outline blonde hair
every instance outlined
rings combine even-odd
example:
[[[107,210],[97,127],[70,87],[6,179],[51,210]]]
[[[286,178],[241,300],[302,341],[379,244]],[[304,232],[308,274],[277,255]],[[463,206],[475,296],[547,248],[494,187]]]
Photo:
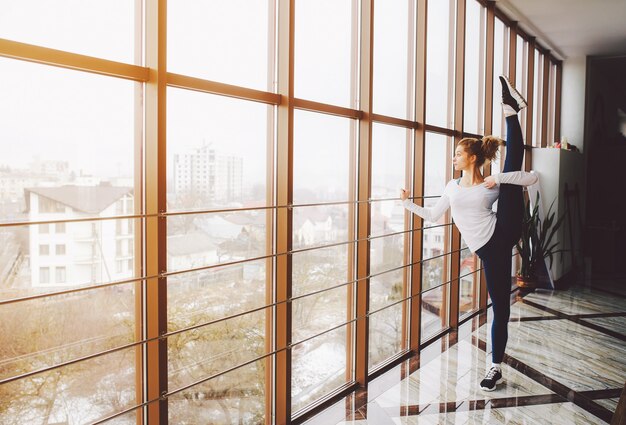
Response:
[[[496,156],[500,146],[504,146],[505,144],[504,140],[495,136],[485,136],[480,139],[470,137],[461,139],[458,143],[458,146],[462,146],[469,155],[476,155],[476,167],[482,166],[486,160],[492,161]]]

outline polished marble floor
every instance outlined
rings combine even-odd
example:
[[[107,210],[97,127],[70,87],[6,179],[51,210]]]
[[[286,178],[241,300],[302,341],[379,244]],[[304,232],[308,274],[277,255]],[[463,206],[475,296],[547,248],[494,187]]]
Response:
[[[415,356],[390,370],[370,382],[367,389],[359,390],[305,422],[306,425],[330,425],[497,424],[609,424],[626,379],[626,281],[607,281],[599,289],[581,284],[566,290],[552,291],[543,290],[516,297],[512,305],[507,352],[503,369],[504,380],[494,392],[484,392],[477,387],[490,363],[490,344],[491,310],[461,325],[458,331],[450,333]]]

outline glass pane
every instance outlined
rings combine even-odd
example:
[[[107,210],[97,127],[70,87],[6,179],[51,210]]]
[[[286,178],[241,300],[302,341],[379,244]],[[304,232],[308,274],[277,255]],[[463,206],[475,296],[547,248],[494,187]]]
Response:
[[[397,197],[400,187],[409,187],[410,171],[406,167],[406,158],[411,155],[411,130],[385,125],[373,124],[372,180],[372,197],[376,198]],[[404,247],[407,237],[403,234],[373,239],[370,246],[371,274],[384,273],[370,279],[370,311],[379,309],[406,297],[406,288],[405,269],[383,273],[406,264]],[[371,235],[381,235],[404,230],[404,210],[399,202],[391,201],[371,203]],[[370,317],[370,338],[381,339],[374,335],[380,332],[371,326],[387,326],[381,323],[373,325],[372,319],[375,315],[378,319],[388,316],[391,307]],[[381,357],[372,357],[374,352],[370,345],[370,368],[398,350],[393,349],[391,354],[378,350]],[[394,318],[401,324],[402,317]],[[392,149],[391,143],[397,147]]]
[[[177,274],[168,277],[167,290],[168,331],[173,331],[209,322],[262,307],[266,304],[266,260],[260,260],[195,272]],[[236,293],[236,299],[232,296]]]
[[[504,25],[502,21],[496,17],[494,31],[494,68],[493,91],[493,113],[492,130],[491,134],[503,138],[505,137],[504,117],[502,111],[502,90],[498,75],[508,75],[508,27]],[[498,162],[497,167],[491,167],[499,171],[500,167]]]
[[[349,274],[348,267],[348,263],[349,251],[354,247],[350,245],[341,245],[331,247],[299,252],[292,254],[292,282],[293,286],[292,295],[296,297],[351,281],[354,278]]]
[[[293,209],[293,228],[292,237],[293,249],[298,249],[310,247],[316,247],[339,242],[345,242],[349,240],[348,221],[349,205],[331,205],[329,206],[298,207]]]
[[[0,340],[5,342],[5,349],[0,351],[0,380],[24,373],[48,367],[130,343],[135,340],[136,311],[134,302],[136,290],[140,284],[129,283],[116,286],[64,295],[21,302],[5,305],[0,310]],[[28,382],[22,382],[26,389]]]
[[[292,351],[292,412],[294,413],[331,392],[351,379],[351,373],[347,373],[347,359],[346,352],[347,348],[348,328],[349,324],[295,346]]]
[[[167,263],[168,271],[176,271],[260,257],[266,255],[267,216],[273,214],[268,210],[253,210],[251,211],[237,211],[226,213],[215,213],[176,215],[167,217],[167,231],[168,235],[167,246]]]
[[[492,162],[491,175],[494,175],[500,173],[503,166],[503,163],[502,158],[505,156],[506,148],[501,146],[496,154],[496,156]]]
[[[292,301],[292,341],[295,343],[314,336],[334,327],[338,326],[347,321],[347,292],[351,287],[341,287],[304,297]]]
[[[451,159],[453,154],[453,139],[448,136],[432,133],[426,133],[425,149],[424,190],[424,195],[431,198],[424,199],[424,206],[429,207],[433,206],[438,202],[438,197],[442,195],[446,185],[452,177]],[[437,223],[424,222],[424,226],[429,226],[449,222],[449,211],[443,215]]]
[[[459,310],[460,317],[474,311],[478,308],[478,303],[479,273],[469,273],[471,274],[461,275],[460,281]]]
[[[168,398],[168,410],[169,424],[212,424],[219,425],[242,424],[260,424],[265,423],[265,371],[269,366],[270,360],[260,360],[185,390]]]
[[[168,389],[173,390],[188,385],[196,381],[244,363],[262,355],[265,351],[266,312],[262,310],[168,337]],[[239,383],[239,377],[230,374],[230,381],[226,379],[219,380],[227,388],[236,387]],[[176,312],[168,312],[168,318],[173,316]]]
[[[520,269],[521,265],[521,258],[515,247],[514,248],[513,246],[512,251],[513,260],[512,258],[511,280],[511,286],[512,290],[516,288],[517,286],[517,271]]]
[[[537,50],[535,50],[534,77],[534,90],[533,113],[533,146],[540,147],[541,145],[541,132],[543,96],[543,55]]]
[[[167,47],[168,71],[234,85],[238,85],[266,91],[274,91],[273,76],[269,73],[272,60],[270,56],[273,47],[274,29],[269,26],[274,19],[274,2],[269,0],[252,1],[238,0],[187,0],[168,2],[167,15]]]
[[[22,0],[18,1],[1,1],[0,6],[0,37],[26,43],[122,62],[141,64],[134,59],[141,56],[141,52],[135,52],[135,35],[140,31],[142,14],[135,1],[123,0],[91,1],[63,0],[59,1],[37,0]],[[83,96],[92,97],[94,103],[102,99],[92,92],[84,91]],[[85,108],[94,119],[103,116],[89,108]],[[79,94],[62,84],[63,92]],[[36,84],[42,83],[34,79],[29,80]],[[24,101],[27,106],[35,103]],[[96,136],[91,132],[90,137]],[[116,110],[111,107],[110,112]]]
[[[104,418],[132,407],[140,402],[136,398],[136,367],[137,355],[136,348],[130,348],[31,376],[27,378],[0,385],[0,398],[2,405],[0,412],[0,423],[5,424],[62,424],[75,425],[97,422]],[[74,325],[81,323],[76,316],[64,319]],[[45,328],[36,328],[35,332],[44,332]],[[26,337],[26,343],[37,344]],[[65,342],[67,333],[61,339]],[[46,322],[45,326],[51,326]]]
[[[267,205],[268,178],[267,173],[267,158],[271,153],[273,125],[273,107],[258,103],[174,88],[168,88],[167,151],[168,211],[260,206]]]
[[[412,155],[411,150],[412,141],[411,130],[395,126],[373,123],[372,128],[372,168],[371,181],[372,199],[399,198],[400,188],[410,188],[410,161],[406,159]]]
[[[451,137],[439,134],[431,133],[426,133],[425,160],[425,179],[424,190],[425,196],[440,196],[443,192],[447,183],[451,178],[451,159],[453,154],[452,143],[453,141]]]
[[[356,46],[356,37],[351,34],[356,27],[356,3],[350,0],[296,0],[295,5],[295,64],[294,88],[296,97],[325,103],[348,107],[354,106],[355,91],[351,63]]]
[[[405,224],[404,220],[405,216],[405,210],[402,204],[397,201],[373,201],[371,204],[371,229],[370,227],[371,236],[380,236],[397,232],[401,232],[405,230]]]
[[[296,397],[293,401],[294,408],[299,409],[323,396],[348,380],[346,376],[346,360],[349,355],[347,341],[347,326],[338,329],[295,346],[293,353],[293,389],[292,394]],[[352,246],[346,245],[295,253],[292,257],[293,296],[297,297],[351,281],[353,278],[348,267],[348,260]],[[339,325],[351,319],[348,315],[349,303],[352,298],[353,284],[348,284],[337,288],[294,300],[292,304],[293,325],[292,330],[292,341],[296,343]],[[325,362],[333,362],[335,366],[324,365]]]
[[[456,0],[441,0],[428,2],[427,23],[428,32],[427,43],[426,97],[426,123],[447,128],[453,128],[453,109],[455,62],[455,17],[456,13],[455,6]]]
[[[371,274],[374,275],[370,280],[370,310],[375,310],[399,300],[406,295],[405,284],[406,286],[406,269],[392,270],[405,265],[404,254],[404,235],[395,235],[390,237],[378,238],[371,241],[370,255],[371,261]]]
[[[351,128],[354,124],[353,120],[329,115],[297,110],[294,113],[293,182],[293,200],[294,204],[340,201],[345,201],[349,199],[350,189],[350,179],[351,147],[352,143]]]
[[[528,54],[527,49],[527,43],[520,35],[516,35],[516,77],[515,86],[518,91],[524,95],[526,94],[527,87],[526,83],[527,77],[527,58]]]
[[[528,43],[519,35],[517,36],[516,59],[516,89],[528,100]],[[525,141],[526,138],[526,126],[527,112],[528,108],[524,108],[518,115],[520,122],[523,136]]]
[[[465,75],[464,120],[463,127],[466,132],[483,135],[484,131],[484,93],[485,59],[486,9],[475,0],[466,0],[466,4]]]
[[[467,246],[467,245],[462,237],[461,241],[460,264],[460,268],[459,275],[463,275],[471,273],[477,271],[480,267],[479,261],[479,257],[471,252]]]
[[[423,251],[422,258],[425,260],[442,255],[450,251],[451,247],[450,241],[452,228],[451,224],[450,225],[428,228],[423,230]]]
[[[389,358],[397,354],[406,347],[406,336],[403,337],[404,332],[403,327],[403,317],[406,317],[407,302],[403,302],[373,314],[369,316],[369,344],[368,363],[370,371]]]
[[[413,35],[414,21],[413,0],[401,0],[392,2],[386,1],[374,2],[374,43],[373,66],[373,109],[375,113],[407,119],[411,118],[413,101],[412,66],[413,50],[409,51],[409,38]]]
[[[451,254],[449,254],[436,257],[429,257],[430,259],[425,258],[421,264],[422,270],[422,291],[445,284],[451,280],[450,272],[451,258]]]
[[[0,179],[5,187],[0,195],[3,213],[0,221],[56,220],[117,215],[116,202],[125,198],[133,199],[135,126],[133,121],[136,83],[123,80],[9,59],[0,58],[0,115],[2,122],[0,129],[0,149],[3,158]],[[131,214],[138,212],[130,201],[129,207],[122,210],[126,213]]]
[[[460,315],[464,314],[478,308],[479,282],[479,275],[478,270],[480,267],[479,259],[476,254],[472,254],[463,239],[461,239],[460,268],[459,274],[460,278],[460,303],[459,307]]]
[[[447,316],[449,293],[449,284],[445,285],[426,292],[422,295],[421,324],[421,338],[422,342],[447,326]]]
[[[0,299],[9,299],[63,290],[83,286],[87,286],[124,280],[139,276],[135,261],[140,256],[135,251],[135,229],[139,229],[141,221],[137,219],[64,222],[64,226],[44,225],[29,225],[5,227],[0,232]],[[40,197],[36,194],[37,188],[33,188],[30,196],[32,209],[37,210],[37,202],[43,198],[48,202],[51,198]],[[125,204],[124,197],[111,205],[109,213],[114,213],[116,204]],[[44,188],[48,194],[71,188]],[[34,220],[40,219],[39,213],[35,213]],[[65,209],[72,210],[68,205]]]
[[[555,121],[556,103],[555,105],[556,97],[556,65],[551,63],[550,65],[549,86],[548,116],[548,124],[547,141],[547,145],[550,146],[559,141],[555,139],[557,136],[555,133]]]

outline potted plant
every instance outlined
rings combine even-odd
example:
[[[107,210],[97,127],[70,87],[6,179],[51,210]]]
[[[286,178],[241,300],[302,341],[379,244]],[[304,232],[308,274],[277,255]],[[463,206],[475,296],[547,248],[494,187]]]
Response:
[[[563,222],[565,215],[563,215],[555,221],[555,217],[556,213],[552,211],[554,201],[552,202],[544,220],[539,217],[538,207],[539,203],[539,194],[538,192],[534,207],[531,206],[530,197],[527,201],[524,210],[524,216],[520,241],[516,245],[517,250],[521,258],[521,266],[517,276],[517,285],[522,288],[532,288],[536,287],[539,279],[538,273],[545,258],[549,258],[551,268],[554,255],[563,250],[556,250],[558,242],[553,242],[553,238]]]

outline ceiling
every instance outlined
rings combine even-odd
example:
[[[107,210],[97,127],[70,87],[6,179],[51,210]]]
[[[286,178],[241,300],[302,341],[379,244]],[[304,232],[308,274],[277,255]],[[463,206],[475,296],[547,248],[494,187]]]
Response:
[[[497,0],[497,6],[513,20],[517,20],[522,28],[531,34],[536,36],[540,43],[554,52],[556,56],[562,59],[592,55],[626,55],[626,0]]]

